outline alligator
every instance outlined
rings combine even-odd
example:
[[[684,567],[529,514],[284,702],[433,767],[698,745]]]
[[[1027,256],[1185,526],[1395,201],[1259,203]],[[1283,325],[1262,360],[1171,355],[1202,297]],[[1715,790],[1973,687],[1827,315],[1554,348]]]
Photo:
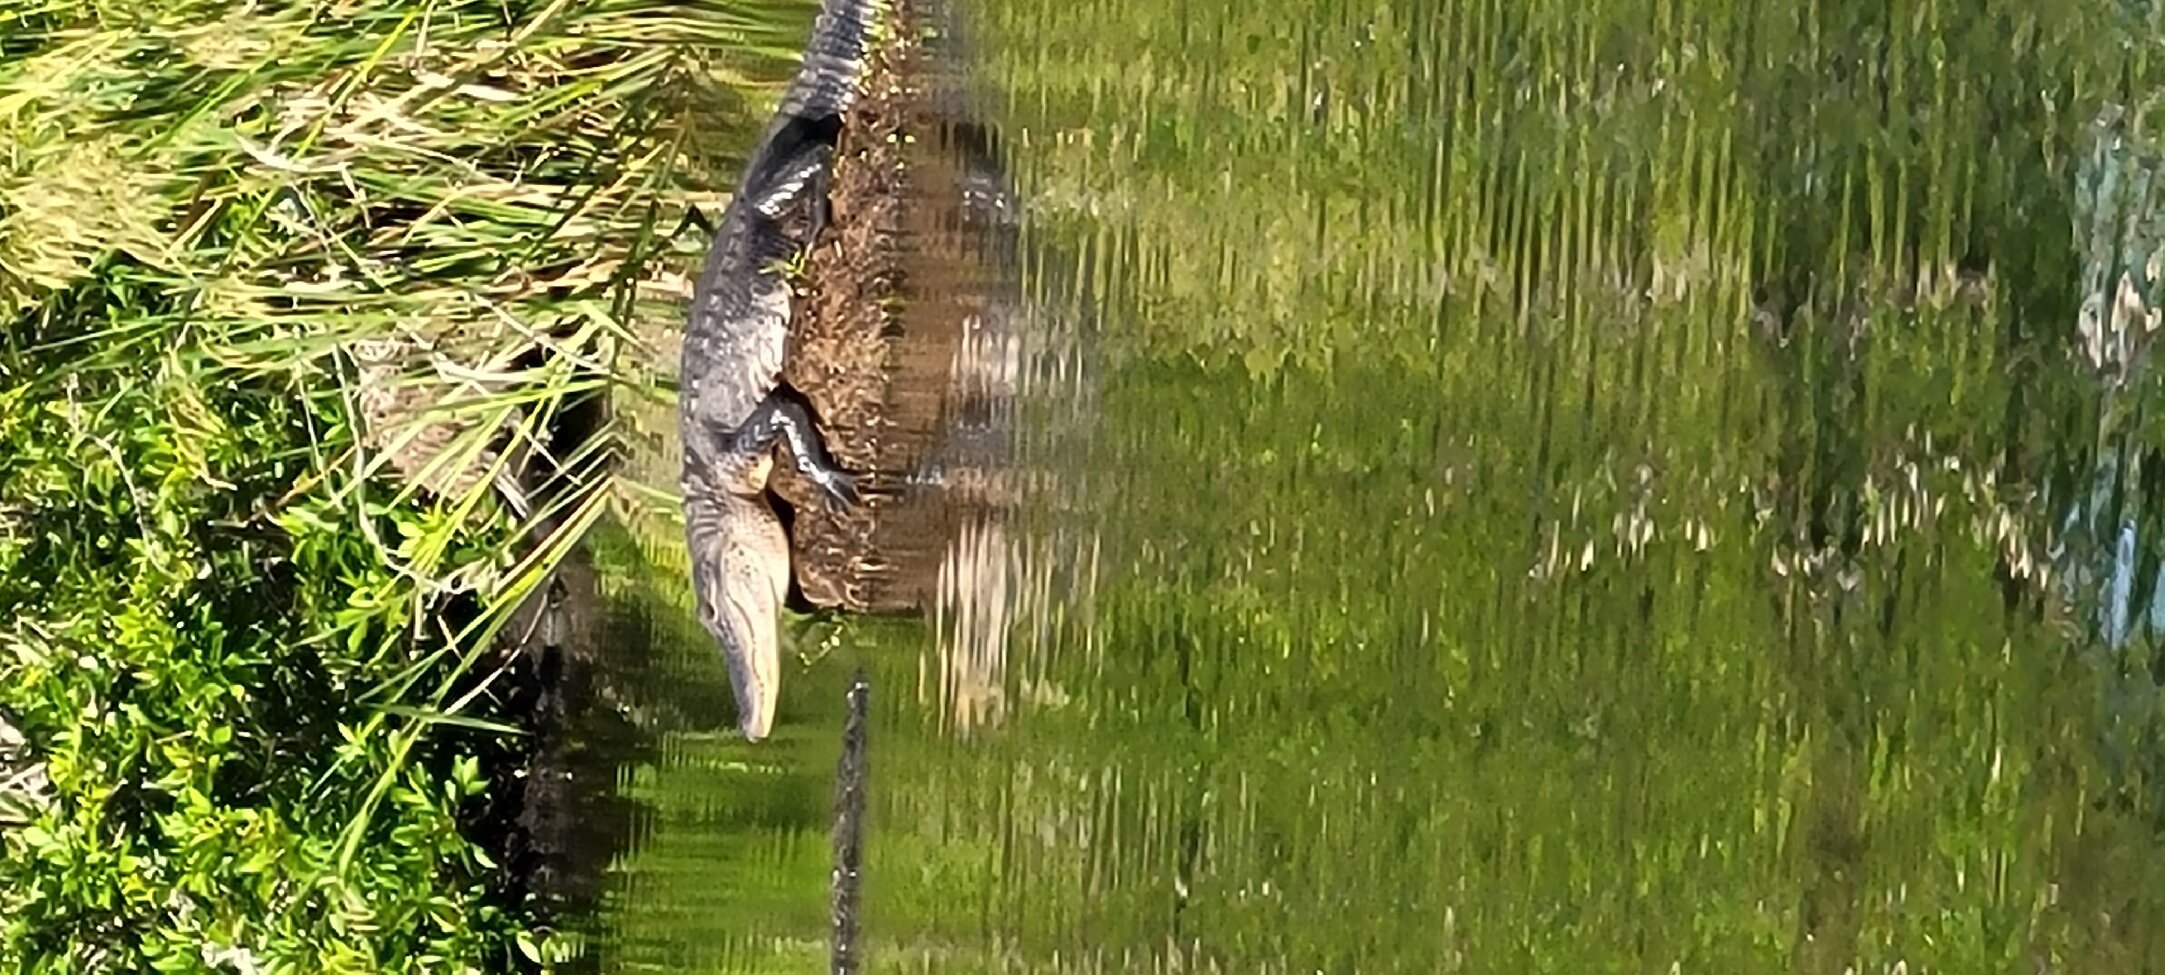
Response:
[[[771,732],[779,686],[778,620],[791,580],[789,541],[767,488],[776,446],[786,439],[795,467],[835,505],[852,505],[859,499],[853,476],[834,465],[802,395],[782,381],[780,374],[791,317],[791,287],[782,266],[818,238],[827,221],[827,187],[845,112],[854,100],[875,11],[874,0],[825,0],[800,67],[746,165],[739,187],[723,214],[695,289],[682,351],[679,423],[684,459],[681,483],[695,599],[700,622],[720,644],[738,707],[740,731],[752,742]],[[805,231],[793,234],[790,216],[806,210]]]

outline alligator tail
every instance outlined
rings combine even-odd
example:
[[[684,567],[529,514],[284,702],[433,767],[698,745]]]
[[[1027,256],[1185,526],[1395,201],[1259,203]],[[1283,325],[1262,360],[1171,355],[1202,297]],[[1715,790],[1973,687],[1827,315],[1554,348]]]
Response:
[[[799,70],[781,102],[780,114],[806,119],[820,119],[843,114],[854,101],[863,66],[868,38],[880,10],[880,0],[825,0],[817,18]]]

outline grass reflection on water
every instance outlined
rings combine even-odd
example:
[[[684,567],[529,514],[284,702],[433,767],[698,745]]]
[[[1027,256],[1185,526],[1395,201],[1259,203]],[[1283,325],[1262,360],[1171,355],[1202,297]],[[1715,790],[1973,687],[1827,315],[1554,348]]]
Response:
[[[1093,354],[1087,439],[1026,440],[1023,462],[1052,472],[1063,493],[1018,525],[1012,637],[993,674],[997,720],[942,711],[940,642],[900,625],[854,649],[881,687],[868,929],[873,971],[1581,971],[1592,968],[2131,971],[2159,953],[2157,809],[2144,766],[2106,767],[2100,726],[2151,719],[2099,709],[2099,681],[2087,591],[2046,580],[2067,497],[2089,490],[2100,454],[2148,456],[2142,425],[2100,438],[2101,382],[2078,358],[2085,246],[2070,230],[2090,120],[2151,91],[2150,34],[2131,31],[2122,6],[1933,2],[1841,11],[1798,5],[1417,2],[1364,6],[1012,3],[986,8],[980,36],[1016,180],[1031,203],[1024,291],[1081,331]],[[710,828],[797,878],[699,914],[716,944],[776,930],[817,938],[825,788],[782,829],[739,809]],[[1040,378],[1024,397],[1040,424],[1078,395]],[[634,884],[622,915],[688,936]],[[676,796],[748,795],[762,785],[659,784]],[[721,883],[722,871],[684,867],[682,889]],[[784,760],[823,782],[828,756]]]

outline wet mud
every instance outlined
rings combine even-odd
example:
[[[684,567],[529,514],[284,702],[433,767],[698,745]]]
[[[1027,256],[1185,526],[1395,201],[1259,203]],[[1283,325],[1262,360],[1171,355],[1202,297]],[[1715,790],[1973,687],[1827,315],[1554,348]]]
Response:
[[[983,338],[1004,319],[981,275],[983,226],[970,218],[968,154],[955,133],[976,130],[956,124],[941,52],[924,41],[931,12],[924,4],[892,4],[888,38],[868,54],[861,96],[846,120],[831,186],[832,220],[806,261],[783,377],[810,400],[834,457],[861,477],[865,503],[839,510],[819,502],[813,484],[786,467],[778,468],[773,487],[792,509],[793,564],[802,601],[814,607],[866,612],[921,612],[933,603],[943,560],[971,508],[998,501],[987,477],[1000,457],[975,458],[967,465],[944,462],[971,439],[968,414],[985,411],[969,390],[984,360]]]

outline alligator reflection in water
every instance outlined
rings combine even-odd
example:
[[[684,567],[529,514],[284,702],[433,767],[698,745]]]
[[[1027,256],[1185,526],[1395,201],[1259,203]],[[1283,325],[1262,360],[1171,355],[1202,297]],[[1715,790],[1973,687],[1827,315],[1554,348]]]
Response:
[[[1002,173],[999,140],[969,117],[945,30],[937,46],[907,25],[940,17],[932,5],[883,4],[884,27],[867,54],[863,86],[839,135],[827,238],[797,266],[782,378],[803,393],[838,464],[857,478],[863,501],[843,511],[829,510],[786,463],[770,482],[792,541],[793,604],[922,616],[926,625],[880,621],[838,628],[851,646],[877,647],[868,668],[887,674],[885,719],[966,729],[1000,719],[1008,702],[1007,640],[1030,620],[1012,608],[1050,586],[1056,563],[1033,538],[1019,495],[1044,479],[1017,479],[1026,450],[1046,447],[1045,425],[1034,418],[1020,437],[1018,419],[1033,381],[1073,383],[1073,342],[1039,331],[1075,317],[1029,315],[1018,300],[1014,207]],[[814,907],[811,879],[830,865],[812,840],[827,824],[821,794],[852,780],[825,760],[842,673],[835,659],[787,670],[789,689],[771,740],[754,747],[726,728],[730,714],[706,638],[693,642],[681,603],[630,578],[616,592],[624,621],[651,628],[610,642],[608,667],[638,671],[640,654],[654,653],[636,718],[658,722],[659,748],[628,756],[616,784],[642,806],[595,949],[605,967],[693,970],[701,957],[730,964],[781,955],[812,967],[814,910],[822,928],[858,917]],[[659,539],[673,517],[660,513],[619,540],[604,531],[597,544],[620,543],[634,565],[672,562],[684,549]],[[625,457],[633,477],[655,480],[674,474],[674,431]],[[830,928],[816,936],[845,954],[852,938]],[[912,654],[919,654],[917,702],[906,687]],[[836,261],[854,247],[887,265]],[[675,328],[656,328],[664,351]]]
[[[938,489],[946,516],[930,597],[938,658],[920,669],[919,700],[933,706],[944,727],[958,733],[1001,721],[1009,710],[1009,643],[1020,627],[1043,627],[1057,591],[1069,610],[1087,611],[1095,565],[1091,537],[1019,524],[1020,511],[1055,517],[1066,508],[1057,495],[1062,486],[1047,468],[1051,458],[1076,456],[1091,428],[1083,334],[1093,300],[1085,293],[1061,308],[1024,301],[1018,241],[1023,205],[1007,181],[998,134],[978,119],[971,106],[963,34],[943,3],[926,5],[940,27],[923,47],[933,138],[914,144],[914,169],[932,174],[911,249],[917,294],[933,299],[904,310],[910,321],[951,322],[939,438],[918,471],[917,484]],[[1025,679],[1021,693],[1058,697],[1059,690]],[[1033,407],[1030,444],[1021,441],[1018,429],[1025,406]]]

